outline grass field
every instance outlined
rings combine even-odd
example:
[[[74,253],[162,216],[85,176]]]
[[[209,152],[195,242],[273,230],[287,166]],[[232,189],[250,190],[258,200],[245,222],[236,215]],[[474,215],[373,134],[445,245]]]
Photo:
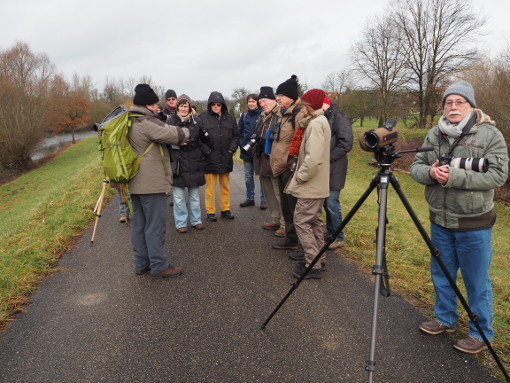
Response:
[[[95,136],[76,144],[40,168],[0,187],[0,315],[0,323],[4,323],[27,302],[30,293],[34,291],[43,277],[53,272],[56,261],[64,252],[72,247],[76,239],[92,221],[94,217],[92,210],[96,203],[102,187],[102,175]],[[390,186],[388,194],[386,249],[392,288],[428,316],[432,314],[434,296],[428,268],[430,253],[394,190]],[[491,270],[494,292],[495,334],[493,345],[501,359],[508,365],[510,349],[510,268],[507,258],[510,253],[510,237],[507,232],[510,225],[510,207],[497,202],[498,221],[493,230],[494,255]],[[377,194],[375,190],[345,228],[346,238],[345,255],[357,261],[369,274],[375,261],[375,233],[378,213]],[[349,169],[346,186],[340,195],[344,217],[369,185],[379,169],[367,164],[372,161],[373,154],[362,151],[356,143],[349,157]],[[426,230],[428,231],[428,209],[423,196],[423,186],[416,183],[407,174],[395,172],[403,191]],[[400,141],[419,139],[426,132],[399,128]],[[497,373],[497,368],[487,352],[479,360]],[[362,128],[354,125],[355,135],[374,127],[374,122],[369,122]],[[456,338],[466,334],[466,326],[458,326]],[[463,307],[458,307],[462,315],[461,322],[465,324],[467,320]]]

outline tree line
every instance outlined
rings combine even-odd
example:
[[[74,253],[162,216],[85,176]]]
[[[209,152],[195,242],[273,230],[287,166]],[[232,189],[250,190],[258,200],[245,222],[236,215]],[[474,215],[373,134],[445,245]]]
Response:
[[[365,118],[377,117],[381,126],[388,117],[400,118],[408,127],[429,128],[440,113],[440,102],[443,92],[449,84],[461,78],[472,83],[475,89],[478,106],[494,119],[510,145],[510,46],[494,58],[485,57],[472,46],[485,22],[478,14],[471,12],[470,0],[394,0],[385,15],[376,17],[367,24],[360,37],[351,47],[351,66],[327,74],[320,87],[330,94],[333,101],[354,120],[359,120],[362,127]],[[102,120],[105,115],[118,105],[129,106],[135,85],[141,82],[148,83],[162,98],[165,89],[154,84],[149,76],[138,79],[107,79],[102,93],[94,87],[91,77],[75,74],[69,82],[59,73],[46,54],[32,52],[26,43],[20,42],[0,53],[0,166],[24,170],[32,167],[31,154],[46,134],[82,129]],[[235,115],[246,108],[246,96],[251,92],[242,86],[234,89],[228,103],[231,113]],[[310,88],[308,84],[299,82],[301,93]],[[199,112],[205,110],[205,101],[196,104]]]

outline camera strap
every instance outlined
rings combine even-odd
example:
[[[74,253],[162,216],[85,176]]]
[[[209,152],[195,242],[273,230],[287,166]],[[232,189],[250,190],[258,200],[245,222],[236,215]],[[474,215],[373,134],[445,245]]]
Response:
[[[478,117],[476,111],[473,111],[473,115],[464,127],[460,136],[456,138],[451,146],[448,154],[446,155],[452,155],[454,149],[460,142],[469,132],[471,129],[475,124]],[[439,143],[439,158],[441,158],[440,145]],[[440,130],[440,136],[443,137],[443,134]]]

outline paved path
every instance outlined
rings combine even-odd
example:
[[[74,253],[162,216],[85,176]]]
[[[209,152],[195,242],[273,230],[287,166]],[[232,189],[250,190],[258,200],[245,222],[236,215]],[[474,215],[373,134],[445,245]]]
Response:
[[[117,223],[116,205],[110,204],[102,217],[94,246],[90,245],[91,229],[87,231],[74,249],[61,260],[62,271],[47,279],[26,308],[0,336],[0,383],[24,382],[219,382],[366,382],[368,377],[365,367],[369,354],[374,288],[369,277],[338,253],[329,253],[328,269],[322,280],[304,281],[263,331],[259,327],[291,287],[294,263],[287,259],[287,252],[272,250],[271,245],[276,239],[272,233],[261,229],[261,224],[268,214],[257,207],[238,208],[244,197],[244,182],[241,168],[237,165],[231,181],[233,213],[237,216],[231,221],[205,222],[206,230],[177,234],[171,217],[168,221],[167,246],[171,261],[186,268],[180,278],[154,281],[146,276],[135,276],[130,259],[129,227]],[[421,335],[416,325],[425,318],[399,296],[379,299],[374,382],[420,382],[463,383],[497,382],[474,358],[455,351],[451,339],[444,335],[434,337]]]

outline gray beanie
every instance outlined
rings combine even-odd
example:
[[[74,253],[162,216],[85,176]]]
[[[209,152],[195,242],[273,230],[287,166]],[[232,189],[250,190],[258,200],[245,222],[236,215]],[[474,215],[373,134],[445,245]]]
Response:
[[[465,98],[469,102],[472,107],[476,107],[476,102],[475,97],[474,90],[471,84],[465,81],[460,81],[449,86],[446,90],[443,95],[442,102],[442,107],[444,110],[445,101],[446,97],[453,94],[459,95]]]
[[[188,95],[184,94],[181,94],[177,99],[177,105],[179,105],[185,102],[188,102],[191,107],[191,99]]]

